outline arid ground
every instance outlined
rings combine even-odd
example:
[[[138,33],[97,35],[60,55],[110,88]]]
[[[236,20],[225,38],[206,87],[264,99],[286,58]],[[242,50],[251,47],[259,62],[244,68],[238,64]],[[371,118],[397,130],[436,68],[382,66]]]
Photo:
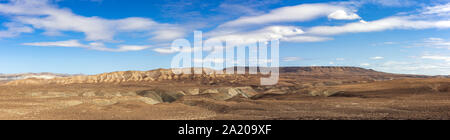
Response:
[[[441,120],[450,120],[450,78],[392,74],[384,73],[365,69],[349,67],[292,67],[290,68],[281,68],[281,78],[279,84],[272,86],[261,86],[258,79],[262,76],[242,75],[176,75],[167,70],[162,69],[143,72],[118,72],[89,76],[79,76],[50,79],[29,79],[4,82],[0,87],[0,119],[51,120],[55,119],[70,120],[166,120],[342,120],[367,120],[420,120],[424,119]]]

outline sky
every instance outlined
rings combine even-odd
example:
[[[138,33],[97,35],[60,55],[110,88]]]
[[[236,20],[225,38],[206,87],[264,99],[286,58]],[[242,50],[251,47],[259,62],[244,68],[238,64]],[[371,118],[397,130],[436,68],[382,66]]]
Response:
[[[172,41],[185,38],[192,41],[195,31],[202,31],[204,40],[225,40],[231,38],[266,40],[280,39],[280,66],[354,66],[394,73],[434,75],[450,75],[450,0],[353,0],[341,1],[313,0],[220,0],[213,1],[201,0],[50,0],[0,0],[0,73],[49,72],[71,74],[96,74],[115,71],[138,70],[148,70],[160,68],[170,68],[171,60],[181,50],[171,46]]]

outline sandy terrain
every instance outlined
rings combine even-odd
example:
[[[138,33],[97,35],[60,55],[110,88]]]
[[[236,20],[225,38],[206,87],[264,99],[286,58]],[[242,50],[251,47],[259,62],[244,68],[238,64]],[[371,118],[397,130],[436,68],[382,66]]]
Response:
[[[338,82],[340,76],[309,79],[312,77],[305,76],[301,78],[291,75],[283,75],[283,79],[277,86],[256,86],[249,83],[205,85],[194,81],[189,82],[185,81],[128,82],[117,84],[78,84],[60,85],[56,84],[40,85],[24,85],[16,86],[6,85],[0,86],[0,119],[9,119],[51,120],[55,119],[72,120],[123,120],[243,120],[252,119],[261,120],[322,120],[347,119],[354,120],[365,119],[384,120],[389,119],[399,120],[419,119],[450,120],[450,78],[413,78],[409,77],[389,80],[374,80],[362,81],[358,78],[344,79],[351,82]]]

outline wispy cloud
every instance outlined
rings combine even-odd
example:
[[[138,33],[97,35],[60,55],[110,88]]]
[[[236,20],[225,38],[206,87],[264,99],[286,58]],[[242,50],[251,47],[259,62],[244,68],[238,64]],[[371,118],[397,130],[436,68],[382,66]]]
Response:
[[[279,39],[285,42],[319,42],[333,40],[330,36],[349,33],[374,32],[401,29],[406,30],[411,29],[415,30],[420,29],[429,29],[433,28],[440,29],[445,29],[450,28],[450,20],[444,17],[440,17],[436,12],[431,13],[438,16],[433,19],[424,19],[421,13],[415,15],[399,16],[393,16],[372,21],[365,21],[347,4],[342,3],[332,4],[323,3],[321,4],[305,4],[293,6],[282,7],[271,11],[267,13],[254,16],[244,16],[220,25],[212,31],[204,34],[210,39],[215,39],[223,41],[240,39],[243,40],[256,40],[263,41],[273,39]],[[361,19],[360,21],[336,26],[314,26],[310,27],[282,26],[272,25],[280,23],[301,22],[315,19],[320,17],[327,17],[330,19],[348,20]],[[399,3],[406,3],[402,1],[382,1],[378,4],[393,6]],[[156,51],[168,53],[177,51],[171,48],[167,49],[156,49]],[[394,44],[394,42],[386,42],[386,44]],[[367,3],[370,1],[365,1],[361,3]],[[369,3],[375,3],[373,0]],[[441,13],[446,11],[438,11]]]
[[[446,56],[436,55],[424,55],[426,56],[421,56],[422,59],[426,59],[437,60],[441,60],[445,61],[450,62],[450,56]]]
[[[6,30],[0,31],[0,38],[14,37],[18,36],[23,33],[30,33],[34,32],[34,29],[30,27],[21,24],[15,23],[5,23],[4,26],[8,29]]]
[[[378,56],[374,57],[372,57],[369,59],[376,60],[380,60],[384,59],[384,57]]]
[[[311,20],[320,17],[328,16],[332,19],[346,19],[344,20],[352,19],[356,19],[360,17],[354,13],[351,9],[345,7],[328,4],[303,4],[301,5],[284,7],[273,10],[268,13],[256,16],[251,16],[241,17],[235,20],[227,22],[218,27],[231,27],[242,26],[257,25],[273,23],[290,22],[299,22]]]
[[[396,7],[401,7],[414,5],[419,3],[418,2],[417,0],[358,0],[360,1],[356,1],[362,4],[370,3],[374,4],[378,4],[383,6]]]
[[[306,34],[325,35],[333,35],[349,33],[374,32],[389,30],[404,29],[402,30],[415,29],[446,29],[450,28],[450,21],[447,16],[449,13],[450,3],[432,6],[415,11],[415,14],[404,15],[402,16],[400,15],[388,17],[377,20],[372,21],[368,21],[362,20],[358,22],[349,23],[344,25],[334,26],[317,26],[306,30]],[[392,5],[401,4],[405,4],[410,1],[402,1],[398,0],[396,1],[378,1],[385,4]],[[391,2],[391,4],[387,4]]]
[[[117,52],[118,52],[139,51],[147,49],[151,47],[151,46],[128,45],[121,45],[116,48],[110,48],[106,47],[103,43],[96,42],[90,43],[86,45],[81,43],[77,40],[70,40],[66,41],[48,42],[43,42],[25,43],[21,45],[32,46],[51,47],[65,47],[84,48],[94,50],[102,51]]]
[[[22,45],[33,46],[43,46],[48,47],[46,46],[57,47],[84,47],[85,45],[80,43],[78,40],[69,40],[67,41],[48,42],[41,42],[29,43],[25,43]]]
[[[433,63],[420,61],[388,61],[381,64],[370,66],[371,68],[383,71],[393,72],[393,73],[414,74],[437,75],[450,75],[450,63],[446,63],[438,62]]]
[[[450,51],[450,41],[444,40],[446,39],[438,38],[428,38],[426,39],[425,39],[423,43],[419,44],[419,45],[427,47],[442,49],[449,49]]]
[[[362,18],[358,15],[354,13],[350,13],[343,10],[339,10],[335,12],[330,14],[328,17],[329,19],[344,20],[352,20],[358,19]]]
[[[326,41],[332,39],[329,37],[317,37],[320,36],[326,36],[350,33],[373,32],[398,29],[428,29],[433,28],[442,29],[450,28],[450,20],[444,17],[440,17],[439,15],[448,11],[444,10],[431,10],[442,6],[438,5],[434,7],[427,7],[428,11],[434,11],[429,13],[438,16],[436,19],[423,19],[423,16],[419,15],[398,16],[393,16],[372,21],[361,20],[358,22],[349,23],[344,25],[332,26],[315,26],[305,29],[304,36],[293,38],[284,38],[284,41],[290,41],[301,40],[298,42],[319,41]],[[239,28],[243,28],[240,26],[258,25],[271,24],[275,23],[298,22],[307,21],[324,16],[328,16],[329,19],[352,20],[362,18],[351,9],[343,4],[329,5],[331,4],[303,4],[301,5],[284,7],[273,10],[269,13],[256,16],[252,16],[242,17],[236,20],[230,21],[223,24],[218,27],[215,32],[226,34],[240,34],[244,31],[232,31],[226,30],[227,32],[220,31],[230,27]],[[403,1],[382,1],[382,4],[391,5],[396,5],[396,3],[407,3]]]
[[[281,38],[281,41],[292,42],[321,42],[326,41],[333,40],[333,38],[327,37],[314,36],[310,36],[302,35],[304,36],[299,36],[287,37]]]
[[[66,31],[80,32],[86,34],[86,40],[93,41],[113,41],[116,34],[123,32],[145,32],[154,36],[153,39],[171,39],[181,37],[184,35],[184,30],[180,27],[176,25],[159,23],[147,18],[132,17],[128,18],[111,20],[98,17],[87,17],[75,14],[68,9],[60,8],[58,6],[51,4],[51,1],[43,0],[13,0],[8,3],[4,3],[0,4],[0,14],[6,15],[11,18],[13,23],[23,25],[22,30],[16,31],[16,35],[20,33],[28,33],[33,30],[30,28],[42,29],[51,34],[60,34]],[[17,30],[17,26],[7,26],[10,31]],[[7,37],[4,34],[3,37]]]
[[[341,26],[320,26],[314,27],[308,30],[307,33],[319,35],[332,35],[350,33],[373,32],[389,30],[398,29],[419,29],[442,28],[450,28],[450,20],[438,20],[432,21],[418,20],[414,20],[408,17],[390,17],[374,21],[368,22],[359,22],[351,23]]]
[[[181,50],[174,48],[170,47],[167,47],[163,48],[156,48],[152,50],[156,52],[158,53],[165,54],[171,54],[179,52]]]
[[[369,63],[361,63],[360,66],[366,67],[372,65]]]
[[[304,31],[298,27],[294,26],[268,26],[261,29],[250,31],[241,31],[230,33],[224,33],[222,36],[222,33],[214,34],[208,34],[209,38],[207,38],[205,42],[212,42],[216,41],[223,42],[234,43],[237,45],[243,45],[251,43],[266,42],[273,40],[279,40],[287,42],[318,42],[332,40],[334,39],[328,37],[312,36],[307,36],[303,35]],[[176,53],[184,50],[177,47],[164,47],[162,48],[158,48],[154,49],[155,52],[166,54]],[[205,50],[213,50],[207,48]],[[199,48],[193,48],[196,49],[201,49]]]
[[[241,32],[230,34],[218,36],[214,36],[209,39],[214,40],[212,39],[217,40],[223,41],[232,40],[255,41],[266,41],[274,39],[286,39],[303,34],[304,34],[304,31],[298,27],[292,26],[270,26],[262,29],[257,30],[253,31]]]
[[[440,5],[426,7],[423,13],[424,14],[437,14],[442,16],[443,15],[450,15],[450,3],[446,3],[448,4]]]

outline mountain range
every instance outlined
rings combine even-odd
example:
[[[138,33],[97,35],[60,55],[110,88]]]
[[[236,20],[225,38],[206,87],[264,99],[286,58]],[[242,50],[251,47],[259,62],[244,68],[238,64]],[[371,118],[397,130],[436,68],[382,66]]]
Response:
[[[21,85],[25,84],[29,85],[54,84],[79,84],[112,83],[119,84],[117,83],[136,82],[153,82],[169,80],[190,82],[188,81],[197,81],[213,83],[239,81],[243,82],[244,81],[255,83],[258,79],[264,75],[236,74],[216,74],[220,72],[211,69],[204,69],[202,74],[174,74],[171,69],[155,69],[157,70],[143,71],[125,71],[106,73],[95,75],[70,75],[46,73],[32,74],[34,73],[26,74],[0,75],[0,80],[9,81],[8,85]],[[287,79],[297,78],[326,79],[330,77],[340,79],[351,79],[353,78],[371,80],[388,80],[396,78],[409,77],[428,77],[426,76],[393,74],[375,71],[373,70],[355,67],[280,67],[280,79]],[[250,69],[246,66],[246,72]],[[225,69],[221,72],[224,73]],[[206,74],[208,73],[214,73],[212,74]]]
[[[18,80],[34,78],[37,79],[51,79],[59,77],[66,77],[73,76],[68,74],[64,74],[46,73],[24,73],[22,74],[0,74],[0,81],[9,81]]]

